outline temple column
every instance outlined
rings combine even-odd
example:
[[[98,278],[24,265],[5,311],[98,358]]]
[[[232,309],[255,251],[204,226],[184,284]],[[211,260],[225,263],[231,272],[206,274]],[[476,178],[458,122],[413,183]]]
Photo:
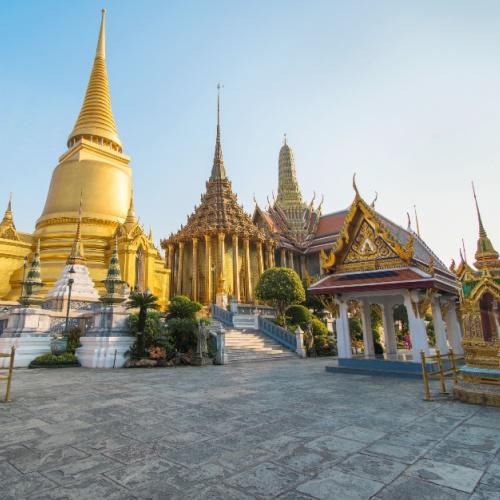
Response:
[[[271,267],[275,267],[276,266],[275,255],[275,249],[273,244],[271,247]]]
[[[286,250],[283,248],[281,248],[280,251],[280,266],[282,267],[286,267]]]
[[[397,355],[397,345],[396,334],[395,330],[394,323],[393,309],[391,304],[387,303],[380,304],[382,311],[382,315],[384,335],[384,342],[387,355]]]
[[[351,338],[350,333],[348,315],[348,308],[347,301],[337,300],[339,308],[339,314],[336,320],[336,332],[337,340],[338,358],[352,358]]]
[[[212,280],[212,259],[211,236],[207,234],[205,236],[205,303],[208,304],[212,301],[212,287],[213,289]]]
[[[404,304],[407,312],[412,346],[412,352],[413,362],[420,362],[420,351],[423,350],[426,355],[429,355],[429,347],[425,323],[423,319],[419,316],[417,304],[414,304],[412,300],[411,291],[404,292]]]
[[[182,294],[183,290],[182,288],[183,282],[183,269],[184,247],[184,242],[179,242],[178,266],[177,277],[177,294]]]
[[[361,317],[363,329],[364,355],[366,358],[375,357],[374,342],[372,328],[370,308],[370,303],[364,300],[360,300],[361,308]]]
[[[436,346],[440,351],[441,354],[448,354],[448,346],[446,338],[446,333],[444,321],[443,322],[439,300],[439,296],[432,296],[431,305],[433,322],[436,342]]]
[[[218,279],[217,288],[217,292],[221,292],[225,290],[225,278],[226,280],[225,271],[225,233],[218,233],[218,255],[219,265],[218,274],[217,281]]]
[[[301,254],[300,257],[300,272],[301,278],[305,278],[306,268],[305,255]]]
[[[199,274],[198,265],[198,239],[193,237],[192,242],[192,298],[194,301],[198,301],[198,272]]]
[[[266,270],[270,268],[270,254],[269,245],[266,244],[265,249],[265,255],[264,253],[265,261],[265,268]]]
[[[461,343],[462,337],[462,333],[459,321],[457,315],[455,300],[451,299],[448,304],[445,317],[448,341],[455,354],[463,354],[463,348]]]
[[[293,269],[294,269],[294,255],[292,251],[289,251],[288,254],[288,263],[290,268]]]
[[[246,271],[245,275],[246,281],[247,296],[246,299],[247,303],[252,302],[253,298],[252,282],[251,275],[251,270],[250,249],[250,245],[249,238],[245,236],[244,241],[244,245],[245,265]]]
[[[171,269],[173,266],[174,249],[174,245],[172,244],[168,244],[168,248],[167,246],[168,252],[167,267]]]
[[[176,253],[175,246],[172,246],[171,252],[170,255],[171,255],[170,260],[171,264],[170,285],[169,298],[173,297],[176,293],[176,267],[175,269],[176,261]]]
[[[259,277],[263,274],[264,270],[263,252],[262,243],[261,241],[258,241],[256,245],[257,247],[257,257],[258,269]]]
[[[240,294],[239,273],[239,253],[238,255],[239,248],[239,244],[238,237],[235,233],[232,238],[232,246],[233,268],[233,299],[239,302],[240,300]]]

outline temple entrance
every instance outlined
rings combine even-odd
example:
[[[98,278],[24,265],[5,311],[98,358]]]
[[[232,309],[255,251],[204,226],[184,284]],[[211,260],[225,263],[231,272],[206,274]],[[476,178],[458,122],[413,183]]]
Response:
[[[499,338],[500,324],[500,306],[499,301],[494,299],[493,295],[489,293],[484,293],[479,301],[479,305],[483,337],[484,341],[491,341]]]

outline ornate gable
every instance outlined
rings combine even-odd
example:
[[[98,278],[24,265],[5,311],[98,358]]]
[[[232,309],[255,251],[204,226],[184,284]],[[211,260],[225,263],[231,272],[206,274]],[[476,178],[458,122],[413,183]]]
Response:
[[[413,258],[413,240],[412,236],[404,246],[400,244],[387,228],[375,212],[360,196],[356,190],[356,196],[346,217],[335,246],[328,255],[322,251],[322,258],[323,268],[328,272],[351,272],[407,266]]]

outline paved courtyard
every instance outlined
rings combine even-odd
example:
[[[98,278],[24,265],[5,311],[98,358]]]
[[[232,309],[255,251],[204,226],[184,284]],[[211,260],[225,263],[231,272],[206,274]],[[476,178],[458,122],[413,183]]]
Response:
[[[17,370],[13,386],[14,403],[0,405],[0,498],[74,499],[171,498],[178,499],[323,498],[348,499],[500,499],[500,411],[450,401],[422,402],[420,381],[326,373],[323,368],[332,361],[292,360],[218,367],[135,370]]]

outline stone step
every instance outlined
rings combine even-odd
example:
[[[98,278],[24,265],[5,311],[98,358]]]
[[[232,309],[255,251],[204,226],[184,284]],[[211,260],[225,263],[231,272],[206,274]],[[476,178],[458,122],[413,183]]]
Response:
[[[257,330],[252,330],[248,328],[237,329],[232,328],[226,330],[225,341],[227,358],[228,362],[233,363],[268,361],[297,358],[296,354],[275,341],[271,338],[264,335]]]

